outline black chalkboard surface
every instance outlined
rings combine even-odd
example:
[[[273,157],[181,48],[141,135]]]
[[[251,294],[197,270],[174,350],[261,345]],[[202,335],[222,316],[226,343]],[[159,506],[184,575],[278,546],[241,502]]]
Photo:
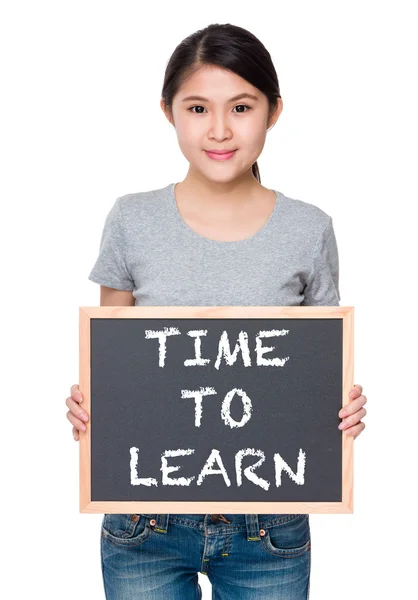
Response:
[[[80,307],[80,388],[89,403],[89,426],[81,442],[81,512],[173,512],[177,513],[236,512],[278,513],[327,512],[352,512],[352,445],[338,428],[338,412],[348,399],[348,391],[352,386],[352,307]]]

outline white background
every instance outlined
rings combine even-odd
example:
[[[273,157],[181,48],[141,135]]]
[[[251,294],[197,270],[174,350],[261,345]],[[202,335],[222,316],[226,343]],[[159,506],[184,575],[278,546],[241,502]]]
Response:
[[[174,130],[158,106],[165,66],[176,45],[190,33],[213,22],[229,22],[250,29],[269,49],[278,73],[284,109],[258,160],[263,185],[319,206],[332,216],[339,249],[341,305],[355,306],[355,383],[361,383],[368,399],[365,431],[355,441],[355,512],[351,515],[311,515],[312,546],[311,600],[411,598],[416,590],[416,445],[417,407],[416,378],[416,267],[417,139],[416,28],[412,2],[328,1],[238,3],[234,2],[44,2],[3,2],[0,15],[1,73],[1,211],[3,394],[1,531],[3,551],[1,588],[8,600],[38,596],[49,599],[103,599],[100,558],[100,515],[79,514],[78,449],[65,414],[70,385],[78,381],[78,306],[99,305],[99,286],[86,279],[97,256],[105,215],[119,195],[161,187],[185,177],[188,166],[178,147]],[[212,592],[207,577],[199,576],[206,600]]]

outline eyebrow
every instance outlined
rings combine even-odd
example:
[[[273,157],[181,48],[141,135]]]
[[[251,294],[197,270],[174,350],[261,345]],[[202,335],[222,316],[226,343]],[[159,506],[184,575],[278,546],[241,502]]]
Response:
[[[246,93],[242,93],[230,98],[229,102],[231,102],[244,98],[249,98],[253,100],[258,101],[259,99],[258,97],[252,94]],[[193,96],[188,96],[182,99],[181,102],[183,102],[195,100],[206,102],[210,102],[211,101],[207,98],[197,95],[191,95]]]

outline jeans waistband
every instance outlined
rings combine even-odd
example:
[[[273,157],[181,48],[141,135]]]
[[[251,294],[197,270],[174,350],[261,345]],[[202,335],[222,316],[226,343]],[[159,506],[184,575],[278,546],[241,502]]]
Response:
[[[246,531],[248,541],[260,540],[260,529],[270,527],[284,523],[303,516],[308,517],[308,515],[294,514],[262,514],[258,515],[244,514],[226,514],[222,515],[200,514],[144,514],[144,516],[155,520],[155,524],[154,529],[161,533],[167,533],[170,523],[183,525],[203,530],[209,535],[242,531]],[[212,516],[218,517],[212,520]]]

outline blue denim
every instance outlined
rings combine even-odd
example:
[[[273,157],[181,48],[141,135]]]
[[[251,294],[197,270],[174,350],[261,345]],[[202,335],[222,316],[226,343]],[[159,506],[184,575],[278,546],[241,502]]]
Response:
[[[198,573],[206,574],[212,585],[212,600],[305,600],[309,598],[311,547],[309,514],[261,514],[257,515],[237,514],[218,515],[202,514],[104,514],[101,530],[101,554],[103,581],[107,600],[198,600],[202,598],[201,587],[198,582]]]

